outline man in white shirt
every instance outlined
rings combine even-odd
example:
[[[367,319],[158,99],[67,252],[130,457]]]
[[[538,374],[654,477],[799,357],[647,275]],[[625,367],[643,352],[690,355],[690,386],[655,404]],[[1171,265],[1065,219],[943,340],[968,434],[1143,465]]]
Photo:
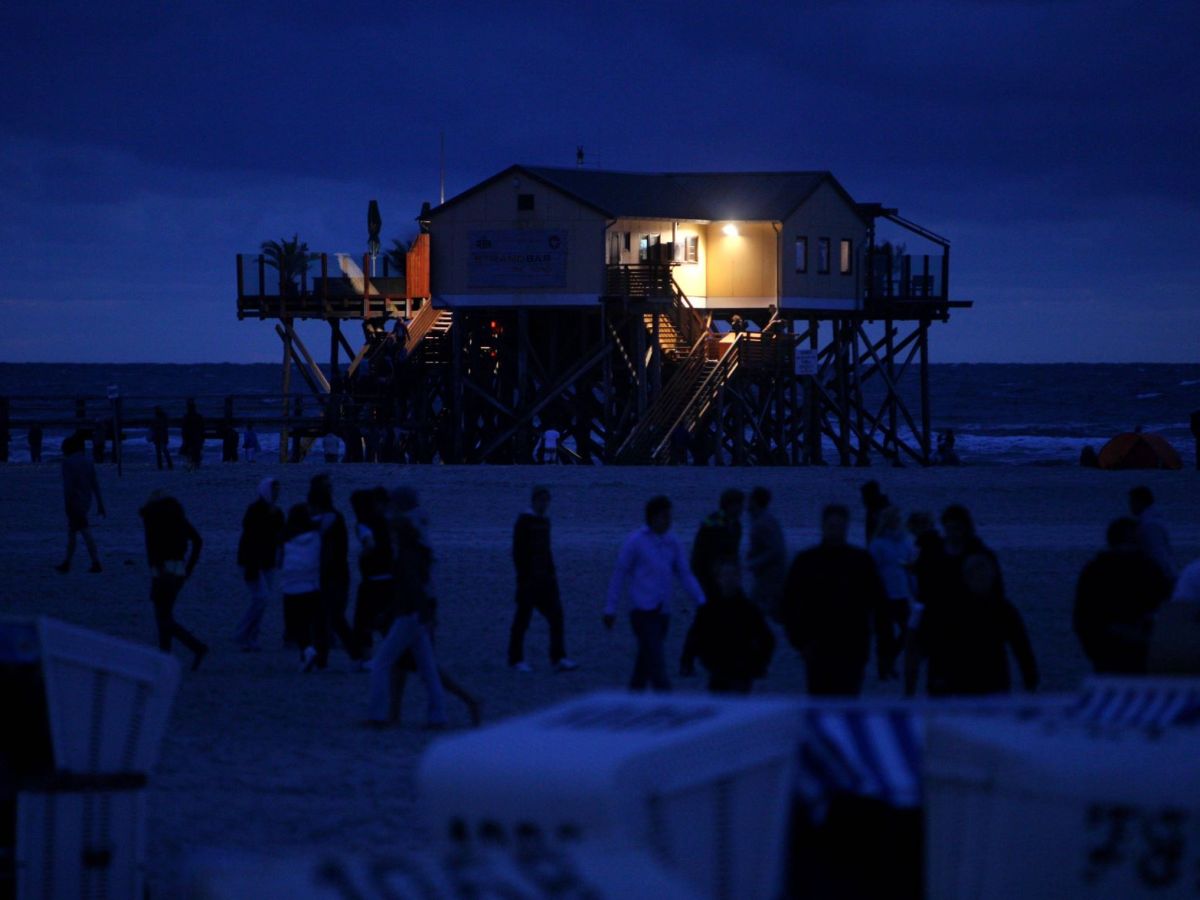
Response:
[[[705,601],[704,593],[690,569],[683,547],[675,536],[669,533],[671,524],[671,502],[666,496],[656,496],[646,503],[645,514],[646,525],[631,534],[626,540],[620,552],[608,591],[603,618],[606,627],[612,629],[622,597],[628,592],[631,625],[637,640],[638,651],[630,684],[630,690],[642,690],[648,685],[655,691],[671,690],[665,664],[664,645],[669,623],[670,604],[677,582],[682,585],[698,609]]]

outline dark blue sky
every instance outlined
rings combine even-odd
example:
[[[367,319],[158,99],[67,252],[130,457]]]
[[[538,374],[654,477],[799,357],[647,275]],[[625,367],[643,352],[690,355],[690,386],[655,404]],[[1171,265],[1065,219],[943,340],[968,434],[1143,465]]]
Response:
[[[367,200],[379,199],[386,238],[410,236],[421,199],[437,200],[439,132],[445,131],[448,197],[514,162],[572,165],[577,143],[586,146],[589,164],[628,170],[830,169],[858,200],[880,200],[953,240],[953,294],[977,304],[935,335],[933,361],[1192,361],[1200,331],[1200,62],[1200,3],[956,2],[603,3],[355,4],[242,4],[232,13],[211,5],[17,3],[0,7],[0,280],[0,360],[276,361],[279,343],[267,325],[235,321],[234,254],[297,231],[314,250],[362,252]]]

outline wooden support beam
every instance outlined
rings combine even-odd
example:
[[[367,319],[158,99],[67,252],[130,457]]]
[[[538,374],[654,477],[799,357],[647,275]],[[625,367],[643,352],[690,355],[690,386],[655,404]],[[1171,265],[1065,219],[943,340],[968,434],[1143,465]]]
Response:
[[[931,464],[931,423],[929,381],[928,320],[923,319],[919,326],[919,350],[920,354],[919,371],[920,384],[922,461],[926,465]]]
[[[279,448],[281,464],[287,462],[288,456],[287,452],[291,409],[290,394],[290,379],[292,356],[290,319],[285,321],[289,327],[285,329],[276,328],[283,340],[282,383],[282,393],[283,397],[281,407],[282,419]]]

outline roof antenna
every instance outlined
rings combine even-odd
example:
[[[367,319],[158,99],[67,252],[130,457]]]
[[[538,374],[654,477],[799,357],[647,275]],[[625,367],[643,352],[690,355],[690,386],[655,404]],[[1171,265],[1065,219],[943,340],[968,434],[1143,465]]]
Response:
[[[445,193],[444,189],[445,177],[445,140],[444,129],[439,134],[439,140],[440,144],[439,151],[439,165],[440,169],[439,182],[439,204],[445,204]]]
[[[584,147],[581,145],[577,145],[576,156],[576,162],[577,168],[582,168],[584,164]]]

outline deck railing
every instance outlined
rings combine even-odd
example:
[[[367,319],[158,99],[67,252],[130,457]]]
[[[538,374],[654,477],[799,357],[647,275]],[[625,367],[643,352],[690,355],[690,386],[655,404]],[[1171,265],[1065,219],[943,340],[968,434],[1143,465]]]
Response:
[[[868,304],[907,303],[935,303],[944,304],[948,302],[949,259],[947,254],[898,255],[888,251],[877,251],[867,256],[866,300]]]

